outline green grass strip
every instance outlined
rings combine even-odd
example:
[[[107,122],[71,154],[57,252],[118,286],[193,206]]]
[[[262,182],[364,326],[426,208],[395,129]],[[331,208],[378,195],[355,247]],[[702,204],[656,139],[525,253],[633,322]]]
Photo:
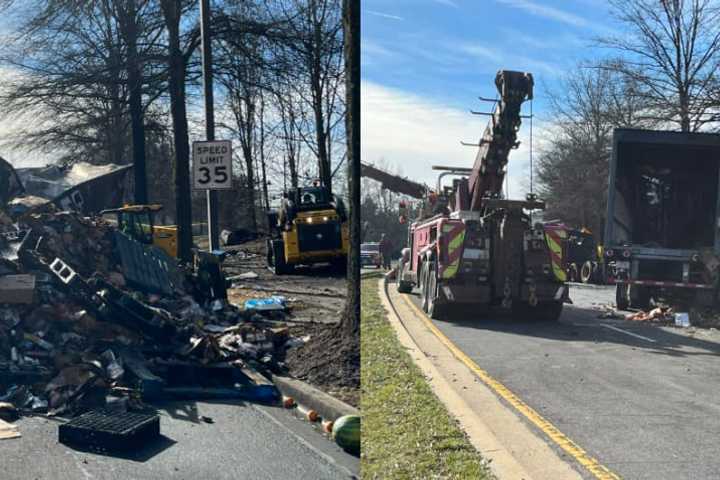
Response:
[[[481,455],[473,448],[463,431],[434,394],[420,371],[399,342],[380,302],[377,285],[378,280],[374,278],[362,281],[361,348],[361,409],[363,413],[361,466],[363,479],[493,479],[492,475]]]

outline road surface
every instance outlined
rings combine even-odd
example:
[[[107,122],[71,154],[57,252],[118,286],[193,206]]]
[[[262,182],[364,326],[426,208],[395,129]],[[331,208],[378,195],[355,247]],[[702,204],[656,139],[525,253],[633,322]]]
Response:
[[[504,385],[602,464],[621,477],[628,479],[720,479],[720,458],[717,447],[720,430],[720,334],[717,330],[702,330],[662,327],[615,319],[600,319],[597,306],[614,303],[614,289],[607,287],[584,288],[571,287],[571,295],[574,305],[566,307],[559,323],[518,322],[496,313],[480,319],[466,312],[452,321],[434,321],[435,325],[458,347],[479,366]],[[584,477],[595,478],[589,472],[578,467]],[[419,305],[418,295],[410,295],[412,301]],[[533,427],[539,436],[544,433]]]
[[[286,410],[249,404],[228,404],[197,402],[168,403],[160,410],[162,440],[126,458],[101,455],[72,449],[57,442],[57,421],[41,417],[25,418],[17,421],[22,438],[0,441],[3,480],[107,479],[148,480],[180,479],[224,480],[247,479],[268,480],[304,478],[335,480],[359,477],[359,460],[345,453],[305,422]],[[212,418],[213,424],[202,421],[202,416]]]

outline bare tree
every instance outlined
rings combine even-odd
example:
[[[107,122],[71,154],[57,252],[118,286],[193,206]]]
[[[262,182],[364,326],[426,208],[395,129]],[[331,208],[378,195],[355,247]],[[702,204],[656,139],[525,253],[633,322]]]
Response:
[[[176,203],[176,218],[178,226],[178,253],[181,260],[189,263],[192,259],[192,223],[191,198],[189,168],[190,158],[188,124],[186,104],[186,86],[187,64],[195,45],[185,51],[182,50],[181,22],[185,8],[193,4],[180,0],[160,0],[161,7],[167,31],[168,46],[169,87],[175,156],[175,165],[174,172]]]
[[[26,22],[17,26],[12,40],[4,47],[0,61],[18,74],[5,81],[0,93],[3,108],[1,114],[6,120],[29,115],[34,119],[18,132],[24,140],[22,144],[35,150],[73,152],[73,157],[66,161],[86,160],[95,163],[123,163],[125,138],[125,122],[127,94],[123,79],[122,49],[118,41],[118,32],[113,13],[106,2],[74,2],[68,1],[34,5],[40,9],[27,12]],[[24,8],[14,2],[6,2],[5,8]]]
[[[259,154],[260,125],[264,126],[263,121],[260,117],[266,113],[260,107],[263,93],[262,76],[262,71],[256,63],[260,53],[261,46],[258,37],[245,35],[245,47],[250,53],[239,51],[231,45],[222,52],[225,59],[225,73],[220,79],[227,92],[227,102],[229,109],[232,113],[234,124],[230,129],[236,136],[240,144],[246,175],[244,190],[247,195],[247,210],[250,220],[251,228],[256,229],[257,225],[255,210],[255,188],[257,173],[254,164]]]
[[[540,194],[548,203],[546,215],[553,218],[558,217],[571,224],[590,228],[596,235],[603,235],[609,159],[611,151],[613,129],[617,127],[654,127],[653,119],[648,119],[640,98],[636,96],[636,86],[632,79],[603,68],[580,67],[564,78],[556,91],[551,94],[553,122],[547,133],[537,166],[537,175],[540,186]]]
[[[136,204],[148,204],[146,165],[145,110],[143,103],[143,96],[144,74],[149,72],[143,69],[143,62],[147,65],[146,54],[155,49],[157,38],[161,30],[161,25],[154,3],[149,0],[116,0],[111,3],[117,20],[119,35],[125,47],[125,68],[127,75],[128,105],[131,127],[132,155],[134,167],[135,184],[134,193]],[[137,44],[144,40],[146,46],[142,49]]]
[[[158,97],[164,84],[158,58],[158,44],[162,26],[152,0],[56,0],[23,5],[8,3],[4,6],[26,9],[25,23],[18,25],[15,40],[5,51],[2,62],[19,72],[16,80],[6,84],[3,92],[4,114],[9,117],[19,114],[32,115],[35,121],[21,132],[25,140],[22,144],[56,153],[64,149],[70,152],[64,163],[85,160],[94,163],[135,163],[135,201],[147,203],[144,123],[147,110]]]
[[[696,131],[713,120],[719,101],[716,95],[718,80],[717,76],[720,47],[720,10],[715,0],[610,0],[614,15],[625,27],[623,34],[602,39],[601,44],[611,48],[623,56],[623,61],[606,63],[604,67],[620,73],[629,78],[639,87],[636,93],[652,111],[654,120],[678,124],[683,132]]]
[[[279,56],[284,56],[286,70],[282,77],[283,81],[282,88],[303,102],[312,116],[312,129],[296,129],[303,141],[317,158],[319,176],[322,182],[331,189],[332,183],[332,148],[342,124],[344,110],[343,93],[344,71],[342,67],[343,48],[340,0],[275,0],[272,10],[276,16],[283,18],[287,27],[286,41],[280,45]],[[296,115],[295,120],[301,120]]]
[[[275,96],[277,101],[277,105],[282,131],[281,141],[284,148],[284,153],[288,166],[291,186],[297,188],[299,177],[298,173],[302,167],[301,161],[302,155],[302,139],[299,132],[303,131],[303,126],[306,122],[306,114],[303,110],[301,105],[291,97],[289,99],[278,90]]]

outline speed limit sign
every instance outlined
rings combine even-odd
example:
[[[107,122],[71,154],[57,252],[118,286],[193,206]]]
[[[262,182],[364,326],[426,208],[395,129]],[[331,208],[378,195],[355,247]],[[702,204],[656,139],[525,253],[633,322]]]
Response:
[[[217,190],[232,189],[232,148],[231,141],[197,141],[193,143],[193,188],[196,190]]]

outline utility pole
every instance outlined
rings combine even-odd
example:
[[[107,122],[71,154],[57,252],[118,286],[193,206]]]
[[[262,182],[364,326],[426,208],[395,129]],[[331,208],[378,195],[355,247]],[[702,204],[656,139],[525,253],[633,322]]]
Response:
[[[212,56],[210,26],[210,0],[201,0],[200,4],[201,22],[201,39],[204,95],[205,105],[206,141],[215,141],[214,103],[212,71]],[[206,189],[208,218],[208,227],[209,249],[211,251],[219,249],[218,214],[218,196],[217,191]]]

